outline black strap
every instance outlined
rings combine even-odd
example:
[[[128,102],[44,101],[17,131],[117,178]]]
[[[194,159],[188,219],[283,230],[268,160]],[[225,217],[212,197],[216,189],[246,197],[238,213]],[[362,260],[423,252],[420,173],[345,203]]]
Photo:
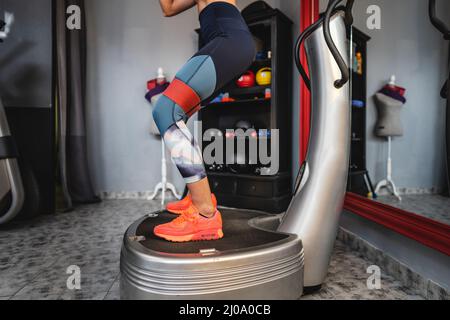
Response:
[[[4,137],[0,137],[0,160],[18,158],[19,156],[17,146],[12,136],[6,136]]]

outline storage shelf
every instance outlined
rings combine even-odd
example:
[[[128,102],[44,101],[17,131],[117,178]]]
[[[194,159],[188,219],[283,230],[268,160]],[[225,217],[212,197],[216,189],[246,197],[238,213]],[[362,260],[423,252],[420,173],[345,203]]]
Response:
[[[288,177],[291,175],[287,172],[281,172],[277,174],[274,175],[264,176],[253,174],[236,174],[228,172],[207,171],[208,175],[208,176],[223,177],[227,178],[231,176],[235,178],[251,179],[265,181],[269,181],[276,180],[281,177]]]
[[[208,108],[227,107],[239,107],[253,105],[270,105],[271,101],[271,99],[246,99],[244,100],[238,100],[230,102],[221,102],[208,104],[206,107]]]
[[[259,94],[264,94],[266,89],[271,89],[271,86],[269,85],[267,86],[257,86],[246,88],[233,88],[228,91],[231,97],[236,96],[244,95]]]
[[[270,66],[272,62],[272,59],[265,59],[263,60],[256,60],[254,61],[252,66],[255,67],[257,67]]]
[[[227,86],[220,90],[221,93],[229,93],[229,97],[236,100],[231,102],[211,102],[199,112],[203,133],[211,129],[221,130],[234,129],[239,121],[245,120],[252,124],[257,130],[261,128],[279,129],[279,166],[280,174],[272,176],[260,176],[252,173],[253,168],[245,174],[235,174],[226,170],[222,172],[208,170],[208,175],[211,188],[222,205],[236,208],[259,210],[276,214],[286,211],[292,196],[292,83],[293,62],[292,23],[282,12],[277,11],[270,15],[264,15],[247,22],[253,35],[258,41],[258,51],[272,51],[272,59],[264,59],[253,62],[247,69],[256,74],[261,68],[267,67],[272,68],[271,85],[260,86],[256,84],[249,88],[239,88],[235,82],[230,82]],[[271,95],[270,99],[265,99],[265,93],[267,89],[271,89]],[[206,148],[208,144],[204,143],[202,147]],[[259,163],[255,168],[263,166]]]
[[[373,192],[373,187],[371,184],[369,174],[367,170],[366,157],[367,129],[367,122],[366,118],[367,108],[367,61],[368,57],[367,52],[367,43],[371,38],[357,29],[353,27],[353,41],[357,52],[361,53],[363,62],[362,69],[363,73],[359,74],[357,70],[351,69],[351,76],[352,100],[358,100],[363,102],[363,107],[359,107],[352,105],[352,135],[351,148],[350,169],[347,190],[361,195],[366,196],[369,192]],[[370,186],[367,185],[369,181]]]

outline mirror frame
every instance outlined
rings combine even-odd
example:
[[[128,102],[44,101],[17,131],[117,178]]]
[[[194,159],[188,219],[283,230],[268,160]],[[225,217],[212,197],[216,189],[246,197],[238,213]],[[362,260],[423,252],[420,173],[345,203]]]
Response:
[[[344,205],[344,214],[355,214],[368,220],[371,221],[431,248],[450,256],[450,226],[444,224],[411,212],[406,211],[368,199],[353,193],[347,193]],[[303,163],[306,157],[310,128],[310,118],[311,114],[310,93],[302,80],[300,86],[300,112],[299,155],[300,163]],[[319,0],[300,0],[300,33],[319,18]],[[303,64],[307,66],[306,55],[302,49],[301,58]]]

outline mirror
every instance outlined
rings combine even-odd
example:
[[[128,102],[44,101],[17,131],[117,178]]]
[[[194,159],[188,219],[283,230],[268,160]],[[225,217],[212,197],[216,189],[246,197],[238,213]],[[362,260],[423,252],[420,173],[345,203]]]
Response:
[[[450,109],[448,101],[441,96],[445,94],[443,85],[449,77],[449,42],[430,21],[428,0],[367,1],[356,1],[354,10],[355,26],[348,38],[352,45],[350,54],[352,74],[352,145],[350,173],[348,191],[387,205],[420,215],[444,224],[450,225],[449,177],[447,147],[450,143]],[[436,0],[437,16],[450,27],[450,1]],[[324,10],[328,1],[321,1],[321,9]]]

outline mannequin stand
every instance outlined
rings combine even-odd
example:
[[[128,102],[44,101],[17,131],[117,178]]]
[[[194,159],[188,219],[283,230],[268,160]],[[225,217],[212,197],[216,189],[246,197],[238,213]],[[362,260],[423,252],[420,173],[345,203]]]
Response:
[[[392,196],[393,194],[401,203],[402,199],[398,192],[395,184],[393,180],[392,179],[392,159],[391,155],[392,143],[392,138],[388,136],[388,150],[387,171],[387,177],[386,179],[379,182],[376,187],[375,192],[377,194],[379,194],[380,190],[383,188],[389,189],[387,190],[391,192]]]
[[[163,139],[161,137],[162,152],[161,171],[162,181],[158,183],[156,187],[155,188],[153,195],[148,198],[148,200],[154,200],[159,193],[160,191],[161,193],[161,205],[163,206],[165,203],[166,196],[166,192],[167,190],[172,192],[176,199],[181,199],[180,195],[177,192],[175,186],[167,181],[167,172],[166,153],[165,144]]]

